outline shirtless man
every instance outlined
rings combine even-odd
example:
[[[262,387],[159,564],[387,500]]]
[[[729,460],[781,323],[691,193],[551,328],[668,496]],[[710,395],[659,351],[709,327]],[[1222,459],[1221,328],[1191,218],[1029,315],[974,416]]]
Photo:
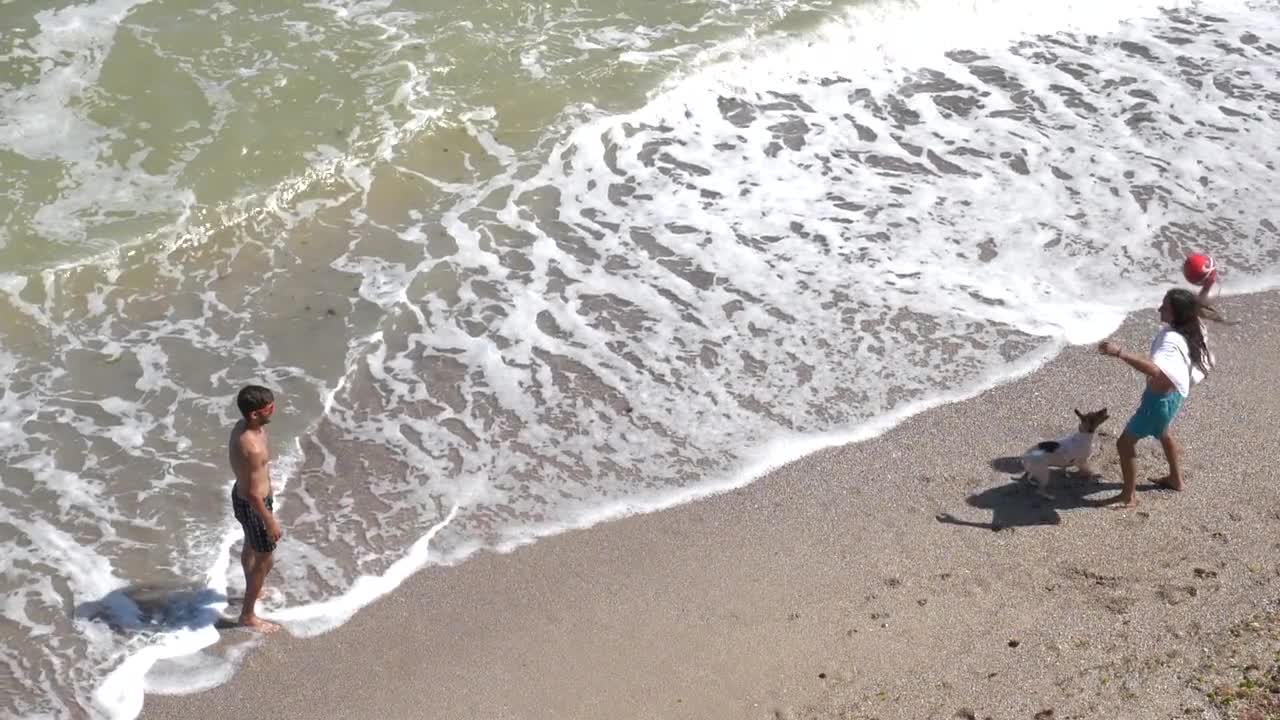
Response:
[[[239,625],[266,633],[273,632],[279,627],[255,616],[255,606],[273,562],[273,552],[283,533],[274,515],[268,465],[269,461],[266,427],[275,409],[274,398],[270,390],[261,386],[247,385],[237,395],[237,404],[242,416],[231,431],[229,442],[229,461],[235,477],[231,498],[234,515],[244,530],[244,540],[241,558],[246,587]]]

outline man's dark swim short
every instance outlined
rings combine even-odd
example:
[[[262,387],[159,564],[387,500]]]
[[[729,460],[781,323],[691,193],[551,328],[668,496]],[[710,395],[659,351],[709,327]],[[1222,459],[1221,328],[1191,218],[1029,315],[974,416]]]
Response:
[[[244,529],[247,541],[253,550],[260,553],[270,553],[275,549],[276,543],[272,541],[264,521],[246,500],[242,499],[236,491],[234,484],[231,491],[232,506],[235,517],[240,523]],[[273,511],[273,497],[269,494],[264,503],[268,509]]]

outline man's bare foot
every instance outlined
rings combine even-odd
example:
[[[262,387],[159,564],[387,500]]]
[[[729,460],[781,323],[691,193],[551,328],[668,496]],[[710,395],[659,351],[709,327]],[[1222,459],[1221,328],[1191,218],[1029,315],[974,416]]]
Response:
[[[1156,485],[1163,488],[1174,491],[1182,491],[1184,486],[1182,479],[1171,476],[1165,476],[1165,477],[1152,481]]]
[[[1105,504],[1112,509],[1131,509],[1137,507],[1138,503],[1136,496],[1126,498],[1122,494],[1107,501]]]
[[[244,628],[253,630],[265,634],[269,634],[279,630],[279,625],[263,620],[255,616],[244,617],[242,616],[239,622],[239,626]]]

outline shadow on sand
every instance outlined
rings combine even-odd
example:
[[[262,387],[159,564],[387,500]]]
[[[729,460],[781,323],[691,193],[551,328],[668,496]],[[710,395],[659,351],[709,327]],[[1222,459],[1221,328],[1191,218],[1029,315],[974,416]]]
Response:
[[[1102,482],[1095,476],[1088,477],[1056,469],[1052,473],[1048,489],[1054,497],[1050,500],[1039,495],[1033,482],[1022,478],[1022,466],[1018,457],[1000,457],[991,461],[992,470],[1016,476],[1009,483],[983,490],[965,499],[970,507],[992,511],[991,520],[985,523],[957,518],[949,513],[941,513],[935,517],[941,523],[1000,531],[1010,528],[1060,524],[1062,520],[1061,511],[1083,508],[1095,508],[1107,505],[1111,496],[1097,498],[1089,497],[1105,490],[1119,491],[1122,485],[1117,482]],[[1151,487],[1139,487],[1140,491],[1155,489]]]
[[[102,623],[117,633],[126,635],[160,633],[181,630],[192,630],[210,626],[220,628],[233,627],[232,623],[222,617],[217,606],[227,603],[227,597],[221,593],[193,584],[175,584],[137,584],[114,590],[98,600],[81,603],[75,610],[75,618],[82,620]]]

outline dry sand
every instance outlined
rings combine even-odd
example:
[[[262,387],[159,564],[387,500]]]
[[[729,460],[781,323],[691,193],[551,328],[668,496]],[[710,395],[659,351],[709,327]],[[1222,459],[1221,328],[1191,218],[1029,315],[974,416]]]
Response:
[[[1188,489],[1180,494],[1155,489],[1146,481],[1166,472],[1158,442],[1139,445],[1140,508],[1126,511],[1097,508],[1095,502],[1115,494],[1120,479],[1113,439],[1136,406],[1141,384],[1136,372],[1087,348],[1072,348],[1037,373],[964,402],[921,413],[878,439],[822,452],[791,464],[740,490],[675,509],[554,537],[506,555],[484,553],[454,568],[427,569],[332,633],[305,642],[278,634],[251,655],[234,681],[208,692],[182,697],[147,696],[145,718],[558,718],[727,718],[1125,718],[1218,717],[1205,695],[1215,683],[1235,682],[1233,666],[1280,649],[1262,615],[1280,596],[1280,506],[1276,489],[1280,293],[1225,300],[1221,305],[1243,324],[1211,327],[1220,366],[1208,382],[1196,388],[1174,427],[1183,443]],[[1113,412],[1095,455],[1099,481],[1055,476],[1056,501],[1041,501],[992,461],[1073,430],[1072,410],[1105,407]],[[1134,316],[1116,336],[1129,350],[1143,353],[1156,326],[1154,310]]]

